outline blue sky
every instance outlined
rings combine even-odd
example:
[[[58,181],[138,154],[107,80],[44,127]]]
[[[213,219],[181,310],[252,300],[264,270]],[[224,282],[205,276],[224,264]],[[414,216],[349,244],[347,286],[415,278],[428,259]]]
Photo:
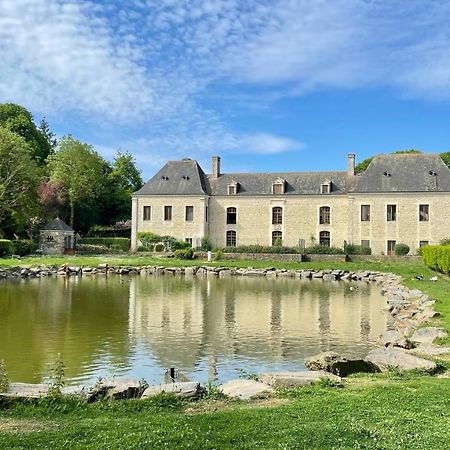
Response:
[[[29,108],[37,120],[45,115],[52,129],[60,136],[68,133],[91,144],[109,160],[119,148],[133,153],[145,178],[149,178],[165,160],[189,157],[197,159],[208,172],[211,154],[220,154],[223,171],[287,171],[345,169],[347,152],[355,152],[359,161],[373,154],[413,148],[429,152],[450,151],[450,1],[400,0],[130,0],[124,1],[0,0],[0,102],[16,102]]]

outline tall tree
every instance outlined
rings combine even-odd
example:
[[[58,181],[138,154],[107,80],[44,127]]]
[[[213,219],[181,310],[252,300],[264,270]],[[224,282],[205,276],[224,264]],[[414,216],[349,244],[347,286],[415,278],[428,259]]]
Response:
[[[46,137],[35,125],[32,114],[26,109],[19,105],[11,103],[4,104],[0,104],[0,127],[6,128],[22,137],[27,143],[31,151],[31,155],[38,165],[43,166],[45,163],[46,159],[51,152],[51,146]]]
[[[31,156],[31,150],[29,146],[22,137],[11,131],[0,127],[0,222],[6,219],[12,219],[16,222],[21,223],[25,223],[27,217],[31,215],[31,211],[36,209],[37,201],[36,189],[38,180],[38,170],[35,162]]]
[[[42,119],[38,128],[39,132],[43,135],[50,149],[50,153],[54,153],[54,152],[58,145],[58,140],[55,135],[50,129],[48,122],[47,122],[45,117]]]
[[[51,155],[48,160],[48,167],[51,181],[60,181],[64,186],[70,206],[70,223],[72,227],[74,226],[75,206],[85,202],[89,202],[98,197],[103,185],[105,162],[101,156],[95,151],[91,145],[82,142],[75,139],[70,135],[61,139],[58,150],[55,154]]]

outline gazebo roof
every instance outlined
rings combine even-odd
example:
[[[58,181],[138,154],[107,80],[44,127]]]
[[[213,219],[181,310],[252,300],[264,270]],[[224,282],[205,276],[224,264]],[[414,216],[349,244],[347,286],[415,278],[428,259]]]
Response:
[[[61,231],[74,232],[74,230],[68,225],[58,217],[57,217],[43,227],[42,230],[51,231]]]

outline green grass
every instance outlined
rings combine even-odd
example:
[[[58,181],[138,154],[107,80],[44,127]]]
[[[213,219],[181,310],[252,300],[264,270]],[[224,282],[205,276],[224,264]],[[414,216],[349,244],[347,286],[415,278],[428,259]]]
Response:
[[[302,388],[278,393],[278,399],[268,399],[252,404],[234,401],[208,400],[193,404],[180,402],[167,396],[150,400],[121,401],[87,405],[73,401],[45,402],[35,405],[16,404],[0,410],[0,448],[11,449],[178,449],[404,449],[449,449],[450,435],[450,379],[413,376],[400,381],[376,376],[366,376],[348,380],[344,388],[322,387]]]

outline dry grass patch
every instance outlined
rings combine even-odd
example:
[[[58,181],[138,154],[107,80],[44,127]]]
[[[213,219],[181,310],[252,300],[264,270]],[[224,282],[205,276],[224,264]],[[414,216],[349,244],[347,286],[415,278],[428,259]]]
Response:
[[[0,419],[0,433],[22,433],[26,434],[34,432],[39,432],[48,430],[56,428],[57,425],[53,422],[44,421],[40,420],[30,420],[4,419]]]

